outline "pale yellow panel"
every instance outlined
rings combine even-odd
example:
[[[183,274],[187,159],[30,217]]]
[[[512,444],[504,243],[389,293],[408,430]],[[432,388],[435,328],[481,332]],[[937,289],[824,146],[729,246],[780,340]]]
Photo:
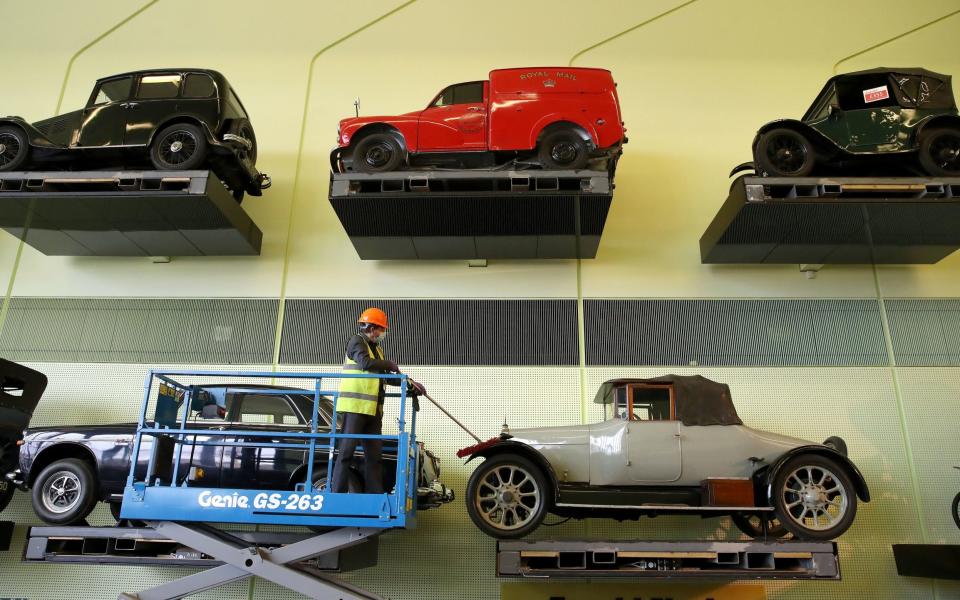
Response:
[[[584,12],[582,2],[541,0],[520,3],[500,0],[485,3],[420,1],[331,50],[317,61],[314,73],[318,83],[311,100],[300,185],[296,198],[288,292],[291,296],[512,297],[569,297],[577,295],[575,261],[495,261],[485,268],[467,268],[464,261],[360,261],[327,200],[329,152],[334,145],[338,120],[354,115],[353,98],[360,97],[361,115],[395,114],[422,109],[446,84],[484,78],[492,68],[532,65],[563,65],[578,51],[618,31],[622,23],[641,21],[674,5],[666,1],[626,3],[613,1],[595,2]],[[592,61],[590,66],[607,66],[601,61]]]
[[[751,159],[750,146],[757,127],[775,118],[800,116],[816,96],[838,60],[958,8],[955,1],[913,3],[907,13],[899,2],[775,2],[736,1],[698,2],[587,54],[578,63],[610,66],[617,78],[630,140],[620,163],[616,194],[596,261],[584,261],[583,274],[585,296],[700,297],[737,296],[873,296],[875,289],[870,268],[828,266],[814,279],[806,279],[795,266],[701,266],[698,241],[727,195],[730,167]],[[891,63],[932,66],[957,73],[956,38],[931,31],[914,35],[935,40],[928,48],[907,53],[899,60],[868,60],[860,67]],[[945,271],[940,266],[931,268],[931,278]]]
[[[178,257],[168,264],[154,264],[143,258],[49,258],[30,248],[25,251],[14,293],[18,295],[68,296],[169,296],[170,288],[164,285],[145,285],[144,281],[177,281],[177,296],[279,296],[287,234],[294,169],[310,58],[322,47],[396,5],[386,0],[376,0],[359,5],[329,2],[286,2],[277,10],[258,2],[162,0],[77,58],[67,89],[64,111],[83,106],[96,78],[133,69],[176,66],[207,67],[222,71],[236,88],[252,119],[259,142],[258,166],[273,177],[274,185],[262,198],[245,198],[243,206],[264,233],[261,257]],[[50,115],[50,108],[25,106],[24,116],[35,120]],[[34,73],[33,78],[52,77],[61,82],[62,70],[58,74]],[[41,4],[37,4],[31,18],[41,18]],[[82,5],[74,2],[72,12],[80,14]],[[312,174],[326,182],[326,173],[316,172]]]

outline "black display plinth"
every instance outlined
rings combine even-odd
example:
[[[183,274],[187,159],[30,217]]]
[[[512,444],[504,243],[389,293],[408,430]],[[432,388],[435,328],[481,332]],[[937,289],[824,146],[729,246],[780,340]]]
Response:
[[[208,171],[86,171],[82,172],[0,172],[0,227],[47,255],[68,256],[190,256],[259,255],[263,234],[219,180]]]

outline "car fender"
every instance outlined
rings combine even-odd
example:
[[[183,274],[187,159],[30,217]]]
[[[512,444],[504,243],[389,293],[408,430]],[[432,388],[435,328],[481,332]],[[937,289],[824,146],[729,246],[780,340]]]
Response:
[[[551,113],[544,116],[534,123],[531,132],[528,149],[536,148],[547,129],[554,128],[568,128],[572,129],[581,135],[585,141],[592,144],[595,149],[599,146],[599,139],[597,131],[592,124],[577,117],[564,113]]]
[[[385,133],[394,136],[403,149],[409,152],[415,152],[417,148],[417,119],[405,120],[377,121],[364,123],[348,124],[340,133],[341,137],[337,144],[342,144],[342,139],[345,134],[349,140],[348,146],[352,147],[360,140],[369,135],[377,133]]]
[[[728,177],[732,177],[739,172],[750,171],[756,172],[756,166],[753,161],[749,161],[740,164],[734,167],[729,173]]]
[[[21,128],[26,134],[28,138],[28,142],[31,147],[50,148],[62,148],[64,147],[54,143],[45,137],[43,134],[22,118],[17,116],[10,116],[8,117],[0,117],[0,126],[9,125]]]
[[[89,462],[94,469],[94,474],[100,484],[100,474],[99,465],[96,454],[92,449],[82,444],[70,442],[50,443],[35,455],[30,462],[28,471],[24,476],[24,482],[28,487],[32,487],[41,471],[49,465],[58,460],[68,458],[77,458]]]
[[[549,480],[548,484],[554,493],[553,497],[556,498],[559,490],[557,477],[555,472],[547,459],[537,450],[525,444],[506,439],[485,447],[471,454],[465,462],[467,464],[476,458],[481,457],[486,459],[503,454],[517,454],[531,460],[541,468]]]
[[[213,132],[204,120],[195,115],[187,113],[172,116],[166,119],[156,127],[152,131],[146,146],[152,146],[155,138],[158,133],[167,127],[179,123],[188,123],[199,126],[202,130],[209,144],[218,145],[223,143],[219,140],[217,140]]]
[[[824,152],[844,150],[832,140],[807,124],[797,119],[779,119],[767,123],[758,130],[752,144],[752,150],[755,157],[756,151],[761,136],[765,133],[773,129],[780,128],[791,129],[806,136],[814,145],[816,150]]]
[[[780,470],[786,462],[796,456],[803,454],[815,454],[834,459],[844,467],[853,484],[860,499],[865,502],[870,502],[870,493],[866,482],[861,472],[848,457],[830,447],[815,444],[793,447],[779,457],[773,464],[769,466],[764,477],[764,483],[767,499],[772,501],[772,488],[773,482]]]
[[[919,139],[923,132],[929,129],[947,126],[948,127],[960,130],[960,116],[946,114],[948,115],[939,115],[933,116],[925,120],[917,127],[915,139]]]

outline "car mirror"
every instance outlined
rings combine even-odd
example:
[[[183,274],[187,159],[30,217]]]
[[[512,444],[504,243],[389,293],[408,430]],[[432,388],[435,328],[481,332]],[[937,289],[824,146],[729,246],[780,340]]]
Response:
[[[835,118],[840,114],[840,107],[834,104],[830,104],[828,107],[828,117]]]

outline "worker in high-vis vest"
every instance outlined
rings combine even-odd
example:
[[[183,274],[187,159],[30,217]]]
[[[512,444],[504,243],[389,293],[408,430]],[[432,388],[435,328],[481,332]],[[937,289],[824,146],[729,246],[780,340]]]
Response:
[[[357,378],[342,378],[340,384],[336,407],[337,413],[343,415],[343,425],[341,433],[381,435],[382,430],[383,405],[385,398],[384,384],[399,385],[399,379]],[[387,314],[379,308],[367,308],[358,318],[359,332],[350,339],[347,345],[343,367],[343,374],[384,374],[400,372],[397,363],[386,359],[381,344],[389,327]],[[345,438],[337,442],[339,452],[335,462],[331,484],[331,492],[349,492],[350,470],[355,466],[355,453],[358,444],[363,446],[364,456],[364,493],[383,493],[382,458],[382,439],[369,439]],[[409,380],[411,394],[423,394],[427,391],[422,384]]]

